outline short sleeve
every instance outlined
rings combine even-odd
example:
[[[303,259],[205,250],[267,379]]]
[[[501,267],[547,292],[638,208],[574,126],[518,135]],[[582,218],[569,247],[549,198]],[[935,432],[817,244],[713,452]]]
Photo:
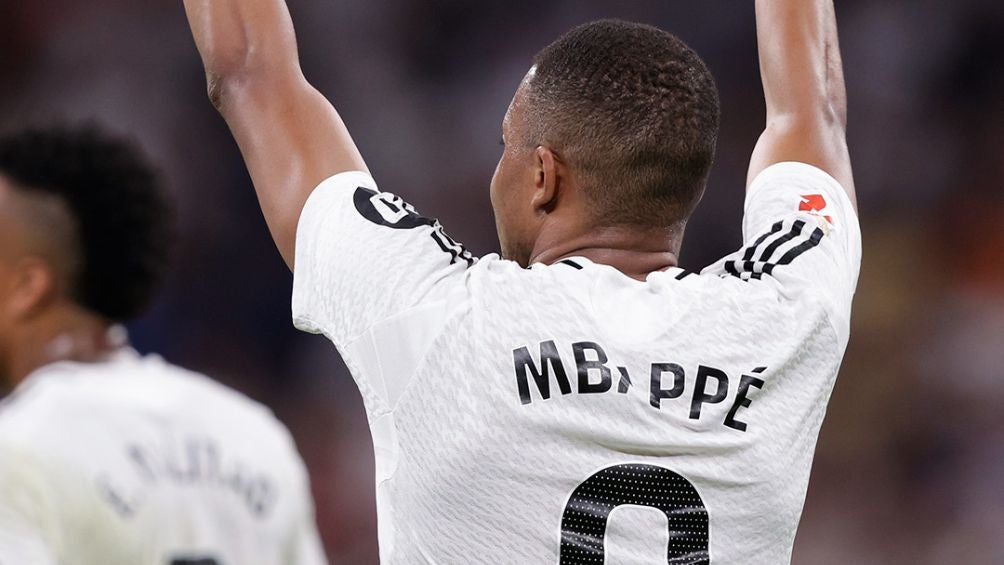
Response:
[[[293,297],[294,325],[305,331],[325,334],[338,344],[349,342],[377,323],[433,299],[452,283],[457,283],[464,272],[474,261],[470,253],[446,234],[437,220],[419,216],[413,207],[394,194],[378,191],[372,178],[362,171],[333,175],[314,190],[304,207],[297,229]]]
[[[412,206],[394,194],[379,191],[371,176],[361,171],[337,174],[318,185],[306,202],[297,228],[292,305],[294,325],[304,331],[324,334],[338,347],[365,398],[383,403],[406,382],[404,372],[418,363],[433,332],[443,324],[448,298],[463,292],[467,271],[476,261],[465,248],[447,235],[438,221],[419,215]]]
[[[753,284],[768,282],[777,284],[783,297],[793,300],[814,301],[822,305],[845,337],[850,314],[851,303],[859,272],[861,256],[861,238],[857,215],[845,190],[832,176],[818,168],[804,163],[784,162],[767,167],[752,182],[746,196],[743,225],[743,247],[706,268],[703,272],[735,277]]]

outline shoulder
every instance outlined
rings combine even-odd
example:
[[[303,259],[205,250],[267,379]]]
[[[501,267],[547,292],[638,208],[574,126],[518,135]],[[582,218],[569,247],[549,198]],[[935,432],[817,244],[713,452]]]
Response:
[[[77,429],[92,429],[104,426],[117,426],[124,421],[141,421],[159,418],[185,418],[199,412],[206,423],[217,421],[226,425],[227,420],[273,429],[284,429],[268,408],[240,392],[225,386],[203,374],[171,364],[156,355],[141,356],[131,352],[103,363],[59,363],[43,368],[30,377],[0,404],[0,435],[11,433],[23,435],[70,435]]]
[[[269,407],[244,393],[221,383],[206,374],[172,364],[156,356],[147,356],[143,362],[150,374],[149,382],[136,385],[160,391],[167,401],[161,406],[155,403],[152,407],[161,409],[166,413],[174,413],[180,417],[195,418],[205,426],[232,429],[253,429],[257,433],[286,436],[288,432]]]
[[[792,215],[821,224],[821,229],[829,236],[837,234],[860,238],[857,211],[847,191],[834,177],[818,167],[800,162],[781,162],[767,167],[753,179],[746,193],[744,208],[747,216],[779,216]],[[747,223],[753,218],[746,217]]]
[[[7,446],[17,443],[31,443],[32,436],[52,425],[58,425],[67,419],[67,413],[61,409],[66,407],[66,400],[74,396],[72,382],[63,378],[72,372],[62,368],[51,367],[32,375],[0,402],[0,442]]]

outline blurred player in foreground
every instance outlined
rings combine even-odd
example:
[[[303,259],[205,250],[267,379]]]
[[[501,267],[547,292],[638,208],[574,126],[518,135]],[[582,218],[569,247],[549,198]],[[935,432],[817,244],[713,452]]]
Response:
[[[323,564],[305,468],[286,429],[261,405],[198,374],[171,365],[156,356],[140,356],[129,346],[120,324],[145,310],[165,272],[170,241],[170,214],[151,169],[133,146],[90,127],[75,129],[38,129],[0,138],[0,384],[15,389],[0,404],[0,565],[274,565]]]
[[[490,188],[503,255],[478,260],[399,197],[379,190],[334,108],[303,78],[289,12],[280,0],[185,0],[188,16],[207,71],[210,93],[240,145],[277,247],[294,272],[293,313],[297,328],[324,334],[336,344],[362,392],[375,444],[381,557],[385,563],[697,563],[774,565],[789,561],[817,435],[848,338],[850,307],[859,268],[860,242],[845,134],[845,92],[831,0],[761,0],[756,3],[760,58],[767,108],[766,128],[754,150],[748,176],[742,248],[696,274],[676,267],[686,221],[703,193],[713,159],[719,120],[717,88],[702,60],[674,36],[653,27],[612,20],[577,27],[540,52],[519,87],[501,125],[505,147]]]

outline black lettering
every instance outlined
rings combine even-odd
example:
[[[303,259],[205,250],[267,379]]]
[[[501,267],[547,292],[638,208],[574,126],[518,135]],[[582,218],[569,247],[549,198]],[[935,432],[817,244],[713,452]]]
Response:
[[[432,238],[442,250],[451,256],[451,265],[455,263],[459,260],[465,261],[470,268],[474,262],[473,257],[469,251],[461,244],[457,242],[447,234],[445,232],[440,224],[436,221],[430,234]]]
[[[129,457],[134,463],[139,475],[147,482],[155,482],[158,474],[155,470],[146,451],[141,446],[135,445],[128,445],[126,449]]]
[[[728,376],[724,371],[711,367],[699,365],[696,379],[694,395],[692,401],[689,419],[698,419],[701,413],[702,405],[708,403],[720,403],[725,399],[728,388]],[[706,393],[706,386],[708,377],[714,377],[717,381],[717,388],[715,393],[710,395]]]
[[[761,379],[743,374],[739,384],[735,400],[724,421],[724,425],[728,426],[737,430],[745,432],[747,428],[747,424],[735,419],[736,414],[740,408],[749,407],[752,401],[747,396],[749,387],[753,386],[761,390],[764,385],[765,381]]]
[[[553,340],[548,340],[540,343],[540,367],[539,371],[527,347],[521,347],[513,350],[514,364],[519,394],[521,403],[525,405],[531,403],[531,399],[527,374],[527,370],[531,375],[543,400],[550,399],[550,374],[549,365],[554,371],[555,379],[562,394],[567,395],[572,391],[556,347]]]
[[[265,477],[261,476],[247,485],[243,492],[246,504],[250,511],[258,518],[264,517],[270,509],[275,496],[275,490],[272,486],[270,481]]]
[[[626,368],[627,367],[619,366],[617,368],[619,372],[621,377],[618,384],[618,393],[627,393],[632,384],[630,376]]]
[[[684,370],[681,366],[675,363],[653,363],[651,367],[650,390],[650,404],[657,409],[661,408],[661,403],[662,399],[672,399],[681,396],[684,390],[684,379],[685,375]],[[672,389],[662,389],[662,375],[667,372],[674,373],[674,383]]]
[[[128,501],[126,496],[117,491],[111,484],[107,478],[102,478],[97,481],[97,487],[100,495],[122,516],[126,518],[130,518],[135,514],[137,503]]]
[[[578,382],[578,390],[579,394],[600,393],[608,392],[611,387],[611,372],[604,364],[608,360],[607,356],[600,346],[593,342],[577,342],[572,344],[573,352],[577,368]],[[600,372],[600,381],[595,383],[589,381],[589,370],[596,370]],[[597,360],[587,360],[585,351],[590,350],[595,352]]]

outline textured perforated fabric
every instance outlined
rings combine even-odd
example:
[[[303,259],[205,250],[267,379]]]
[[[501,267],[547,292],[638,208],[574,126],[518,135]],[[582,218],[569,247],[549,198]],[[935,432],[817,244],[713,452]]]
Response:
[[[143,357],[125,350],[106,362],[85,364],[65,362],[48,365],[30,375],[0,407],[0,562],[4,565],[191,565],[322,565],[325,561],[315,525],[306,471],[287,431],[263,406],[196,373],[186,372],[153,356]]]
[[[298,328],[326,334],[338,347],[363,393],[375,443],[381,556],[384,563],[464,563],[517,564],[656,563],[775,564],[788,562],[804,498],[817,434],[848,337],[849,313],[860,260],[860,237],[855,214],[843,189],[826,173],[804,164],[786,163],[766,169],[747,193],[743,247],[698,274],[673,268],[638,281],[581,257],[526,269],[492,255],[473,263],[436,222],[422,217],[395,195],[379,192],[368,174],[335,175],[315,190],[305,208],[298,230],[292,313]]]

